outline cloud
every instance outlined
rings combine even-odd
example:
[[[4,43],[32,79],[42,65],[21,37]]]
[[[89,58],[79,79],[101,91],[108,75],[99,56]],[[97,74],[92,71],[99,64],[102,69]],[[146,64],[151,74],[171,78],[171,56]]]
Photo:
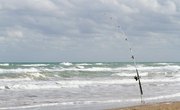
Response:
[[[23,36],[23,32],[19,30],[7,30],[7,36],[13,38],[22,38]]]
[[[154,13],[169,14],[175,14],[176,12],[176,6],[175,2],[168,0],[161,1],[163,0],[159,1],[160,0],[138,0],[138,1],[140,5],[141,6],[145,9],[151,11],[156,12]]]
[[[145,53],[154,53],[147,52],[147,48],[159,50],[160,48],[168,51],[168,47],[176,49],[179,44],[180,38],[179,40],[180,31],[179,33],[180,23],[179,18],[180,2],[177,0],[126,0],[95,0],[91,1],[85,0],[28,0],[13,0],[9,1],[5,0],[0,0],[0,46],[2,46],[4,50],[9,49],[9,51],[2,52],[2,54],[7,55],[10,50],[15,50],[29,54],[36,52],[38,59],[41,55],[45,56],[39,59],[43,60],[45,59],[54,60],[52,57],[61,59],[79,60],[82,59],[78,56],[82,56],[85,60],[89,54],[90,56],[87,60],[91,61],[95,60],[109,60],[118,61],[125,60],[123,56],[127,56],[126,44],[124,43],[123,39],[117,30],[117,26],[120,25],[127,34],[132,45],[138,53],[142,53],[146,56],[150,56]],[[23,60],[31,59],[30,55]],[[11,54],[19,54],[15,52]]]
[[[49,12],[53,12],[52,13],[55,11],[58,11],[58,7],[56,7],[56,5],[52,2],[49,0],[25,0],[27,1],[21,0],[11,0],[11,2],[5,0],[1,0],[0,3],[1,1],[1,10],[4,11],[19,11],[23,13],[23,14],[28,13],[27,14],[31,13],[31,11],[35,13],[36,12],[41,12],[41,14]],[[15,14],[17,14],[16,12]],[[30,11],[27,11],[28,10]],[[24,10],[24,13],[23,12]]]

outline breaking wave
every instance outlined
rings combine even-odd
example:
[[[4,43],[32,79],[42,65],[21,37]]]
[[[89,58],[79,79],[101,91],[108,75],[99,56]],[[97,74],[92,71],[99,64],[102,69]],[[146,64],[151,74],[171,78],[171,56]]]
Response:
[[[54,81],[36,81],[26,78],[24,79],[2,79],[0,80],[1,84],[0,85],[0,89],[16,89],[20,90],[33,89],[52,89],[69,88],[74,88],[91,87],[104,87],[108,86],[117,85],[121,86],[122,85],[130,85],[135,84],[136,86],[137,82],[133,79],[121,79],[105,80],[107,79],[101,80],[72,80]],[[171,79],[165,78],[167,79],[143,79],[141,80],[143,84],[147,84],[156,83],[157,87],[159,85],[161,85],[161,83],[174,83],[172,82],[180,83],[180,78],[176,79]]]
[[[62,65],[69,66],[73,65],[73,64],[68,62],[64,62],[60,64]]]
[[[9,66],[9,63],[3,63],[1,64],[0,65],[1,66]]]
[[[48,66],[48,64],[24,64],[20,66],[29,67],[41,67]]]

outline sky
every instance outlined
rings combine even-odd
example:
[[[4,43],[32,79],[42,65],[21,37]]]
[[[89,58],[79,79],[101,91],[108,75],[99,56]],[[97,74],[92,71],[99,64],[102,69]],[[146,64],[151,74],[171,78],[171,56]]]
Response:
[[[167,61],[172,62],[176,62],[180,61],[180,0],[0,0],[0,62],[50,62],[48,61],[57,62],[114,62],[114,61],[118,62],[131,61],[128,45],[123,36],[121,31],[116,27],[120,26],[127,36],[137,61],[146,62],[159,62],[157,61],[165,62]]]

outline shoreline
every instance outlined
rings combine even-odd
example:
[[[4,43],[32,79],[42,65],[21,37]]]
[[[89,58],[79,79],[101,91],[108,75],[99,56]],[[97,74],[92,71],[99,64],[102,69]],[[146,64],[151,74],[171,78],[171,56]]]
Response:
[[[117,108],[107,109],[110,110],[180,110],[180,101],[176,101],[178,102],[167,102],[153,103],[149,103],[140,105],[127,107],[121,108]]]

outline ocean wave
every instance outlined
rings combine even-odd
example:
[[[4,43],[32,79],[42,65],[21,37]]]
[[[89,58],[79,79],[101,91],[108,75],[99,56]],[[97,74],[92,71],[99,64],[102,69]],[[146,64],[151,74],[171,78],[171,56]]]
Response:
[[[74,66],[76,67],[64,68],[63,67],[59,68],[47,69],[46,68],[43,70],[52,71],[86,71],[95,72],[102,71],[117,72],[128,71],[130,72],[135,71],[135,67],[131,66],[132,67],[119,67],[115,68],[107,67],[92,67],[88,68],[83,66]],[[148,71],[146,72],[153,71],[162,71],[164,72],[165,70],[170,71],[178,71],[180,70],[180,66],[165,66],[157,67],[153,67],[147,66],[149,67],[138,67],[138,70],[143,71]]]
[[[42,67],[47,66],[50,64],[24,64],[20,66],[29,67],[41,67],[44,66]]]
[[[178,65],[168,65],[166,66],[140,66],[136,67],[138,68],[138,70],[145,71],[156,70],[160,70],[158,71],[163,70],[169,70],[176,71],[180,70],[180,66]],[[129,71],[127,70],[131,71],[136,69],[135,68],[134,66],[129,66],[127,67],[120,67],[115,69],[118,70],[124,70]]]
[[[91,68],[78,69],[74,69],[74,70],[83,71],[89,71],[93,72],[100,71],[112,71],[112,68],[100,67],[93,67]]]
[[[173,63],[152,63],[155,65],[163,65],[161,66],[168,65],[173,65]]]
[[[96,63],[96,65],[103,65],[103,63]]]
[[[74,64],[67,62],[62,62],[61,65],[68,66],[72,66]]]
[[[172,65],[170,66],[166,66],[152,67],[146,67],[138,68],[141,70],[171,70],[176,71],[180,70],[180,66],[176,65]]]
[[[129,79],[126,79],[122,80],[89,80],[91,81],[85,80],[78,80],[64,81],[57,81],[57,84],[62,85],[67,85],[68,88],[68,85],[77,85],[83,87],[81,86],[86,86],[91,85],[91,86],[106,85],[121,84],[127,84],[136,83],[136,81],[134,80]]]
[[[89,63],[82,63],[78,64],[75,65],[84,66],[93,65]]]
[[[0,65],[1,66],[9,66],[9,63],[3,63],[1,64]]]
[[[64,85],[66,84],[62,85],[60,84],[55,81],[38,81],[38,82],[31,80],[23,80],[25,79],[21,80],[17,79],[18,80],[12,80],[8,79],[10,80],[0,80],[1,83],[0,88],[2,90],[8,89],[13,90],[34,90],[47,89],[45,90],[49,89],[53,89],[68,88],[79,88],[79,85],[74,84],[68,85]]]
[[[125,79],[117,80],[119,79],[115,79],[113,80],[98,80],[84,81],[86,80],[82,81],[77,80],[65,81],[58,81],[57,84],[62,85],[66,85],[66,87],[70,86],[71,88],[71,85],[76,85],[76,87],[92,86],[104,86],[115,85],[120,84],[118,85],[125,84],[135,84],[138,82],[133,79]],[[144,83],[151,83],[166,82],[180,82],[180,78],[174,79],[170,79],[166,78],[168,79],[141,79],[141,82]]]
[[[122,69],[111,68],[105,67],[96,67],[86,68],[83,66],[77,66],[75,67],[63,68],[63,67],[47,68],[33,68],[35,67],[28,68],[24,68],[8,69],[0,69],[0,73],[31,73],[46,72],[56,72],[60,71],[58,72],[69,71],[73,71],[71,72],[76,71],[81,71],[94,72],[107,71],[112,72],[110,71],[114,72],[112,71],[118,71]]]
[[[45,68],[47,67],[39,68],[32,67],[28,68],[24,68],[6,69],[0,69],[0,76],[1,78],[5,76],[5,77],[19,75],[16,77],[25,76],[33,76],[35,77],[36,75],[46,78],[44,77],[49,77],[44,75],[50,75],[51,77],[59,75],[61,76],[61,74],[72,75],[73,78],[74,74],[76,77],[81,77],[81,75],[90,73],[94,73],[92,75],[97,74],[100,77],[104,77],[104,74],[101,73],[107,73],[108,76],[114,76],[129,77],[137,75],[133,73],[136,73],[135,68],[123,67],[114,68],[106,67],[92,67],[88,68],[84,66],[77,65],[74,67],[63,67]],[[168,66],[164,67],[146,67],[138,68],[140,76],[145,77],[169,77],[179,77],[180,66]],[[80,72],[82,72],[80,76],[75,75]],[[92,76],[90,74],[87,76]]]
[[[102,104],[117,103],[123,103],[121,102],[126,103],[134,102],[138,102],[141,100],[138,98],[130,98],[128,99],[112,99],[96,100],[83,100],[85,101],[81,100],[72,101],[60,102],[52,102],[54,101],[47,103],[42,103],[38,104],[26,105],[21,106],[9,107],[1,107],[0,110],[6,110],[27,109],[39,108],[44,107],[49,107],[54,106],[52,107],[58,106],[56,107],[63,105],[83,105],[98,104]],[[175,94],[164,95],[152,97],[145,97],[144,96],[143,101],[155,101],[164,99],[168,99],[180,97],[180,93],[173,93]]]
[[[79,66],[75,66],[80,69],[84,69],[85,67],[81,65],[77,65]]]
[[[36,68],[18,68],[16,69],[0,69],[0,73],[33,73],[31,72],[36,73],[41,71]]]
[[[33,79],[27,77],[25,78],[8,78],[0,79],[0,82],[17,82],[30,81]]]
[[[49,77],[44,74],[38,73],[28,73],[22,76],[32,79],[38,79],[40,78],[43,79],[41,78],[46,79]]]
[[[106,71],[112,71],[112,68],[98,67],[86,68],[83,66],[75,66],[77,67],[65,68],[61,68],[63,67],[59,68],[48,69],[44,69],[42,70],[52,72],[63,71],[86,71],[93,72]]]
[[[125,79],[117,80],[119,79],[107,80],[72,80],[54,81],[36,81],[26,78],[26,80],[24,79],[0,79],[1,86],[0,87],[2,89],[14,89],[21,90],[28,89],[26,90],[43,89],[53,89],[70,88],[74,88],[91,87],[107,86],[118,85],[125,85],[138,84],[136,83],[138,82],[133,79]],[[156,83],[157,85],[163,83],[169,83],[180,82],[180,78],[175,79],[171,79],[165,78],[167,79],[141,79],[142,84],[147,84],[151,85],[152,83]]]
[[[135,73],[131,74],[133,73],[115,73],[110,76],[115,76],[128,77],[133,77],[137,75]],[[144,76],[142,77],[147,76],[150,74],[148,72],[144,72],[139,74],[141,75],[139,76]]]
[[[135,76],[135,67],[131,65],[117,65],[95,66],[97,65],[91,66],[86,66],[81,63],[79,63],[83,65],[69,63],[64,65],[73,65],[71,66],[63,66],[58,64],[54,64],[50,66],[49,66],[42,64],[31,64],[25,65],[23,64],[25,67],[20,66],[20,64],[14,65],[11,67],[1,67],[0,70],[0,78],[11,76],[15,77],[16,78],[20,77],[24,77],[26,76],[32,78],[43,78],[43,77],[48,79],[48,77],[54,77],[54,79],[57,75],[59,78],[64,75],[70,77],[76,77],[83,78],[83,74],[84,74],[88,77],[91,77],[92,74],[94,78],[96,75],[94,74],[97,74],[98,77],[109,77],[113,76],[128,77]],[[163,78],[166,77],[179,77],[180,65],[175,65],[155,66],[151,66],[143,64],[142,66],[141,64],[137,66],[139,67],[138,68],[140,76],[145,77],[149,77],[151,78],[156,77],[160,78],[159,77]]]

